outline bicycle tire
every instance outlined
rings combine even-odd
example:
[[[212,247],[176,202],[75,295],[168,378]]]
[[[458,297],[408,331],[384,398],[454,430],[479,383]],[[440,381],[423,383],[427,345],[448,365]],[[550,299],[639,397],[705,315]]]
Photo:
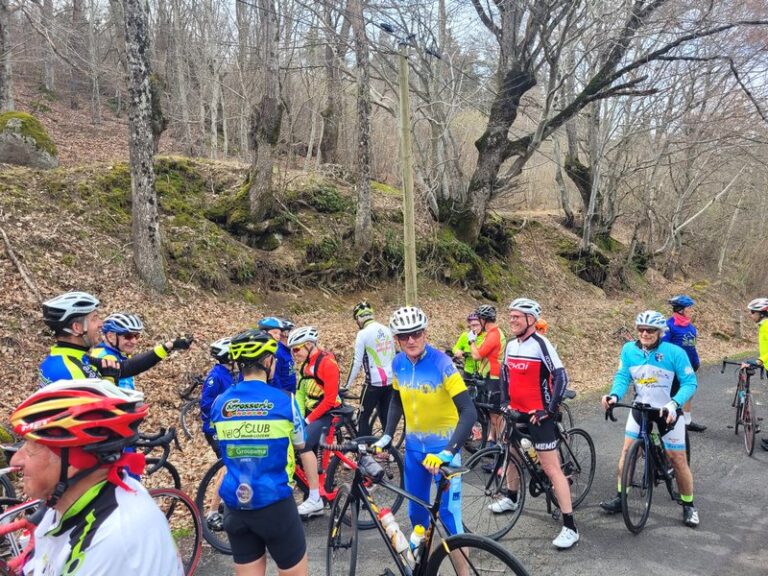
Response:
[[[460,551],[470,569],[469,574],[500,574],[520,576],[529,576],[528,571],[512,553],[493,540],[476,534],[466,534],[466,533],[449,537],[436,546],[428,560],[426,571],[426,576],[450,576],[465,573],[463,567],[454,567],[454,559],[449,552]]]
[[[212,510],[212,499],[217,496],[217,480],[219,472],[224,466],[223,460],[219,459],[210,467],[203,477],[198,487],[195,499],[195,503],[200,513],[202,521],[202,530],[203,538],[216,550],[224,554],[231,555],[232,553],[227,533],[222,529],[217,529],[210,526],[207,517],[207,512],[217,512],[223,515],[223,504],[219,504],[216,511]]]
[[[499,446],[492,446],[476,452],[464,465],[470,470],[462,476],[462,523],[466,532],[498,540],[508,533],[515,525],[524,509],[527,487],[525,474],[519,462],[510,455],[504,458],[504,449]],[[502,513],[495,513],[488,508],[503,495],[506,484],[505,479],[510,466],[514,468],[520,480],[517,498],[517,509]],[[486,472],[483,467],[490,465],[491,472]]]
[[[649,516],[655,479],[654,478],[653,459],[646,453],[645,442],[641,439],[636,439],[630,446],[625,458],[622,473],[622,486],[621,493],[622,513],[625,524],[631,532],[637,534],[641,532],[645,525]],[[638,495],[637,505],[634,503]]]
[[[389,459],[377,458],[380,465],[384,468],[387,481],[400,487],[404,487],[404,463],[402,454],[395,448],[391,446],[386,449]],[[341,461],[334,454],[329,463],[325,477],[325,491],[330,493],[336,488],[351,483],[354,474],[354,470],[348,470]],[[399,510],[404,500],[403,496],[385,488],[378,489],[377,485],[371,482],[366,482],[366,486],[371,494],[375,497],[376,503],[379,508],[390,508],[394,514]],[[373,529],[376,525],[373,519],[365,518],[358,521],[358,528],[362,530]],[[361,443],[375,443],[376,437],[359,437],[357,441]],[[355,455],[351,454],[347,456],[354,460]]]
[[[756,431],[756,424],[757,420],[755,412],[755,404],[752,400],[750,392],[745,395],[744,402],[742,409],[742,424],[744,439],[744,445],[748,456],[752,456],[754,451]]]
[[[384,433],[384,429],[386,426],[386,422],[381,422],[381,421],[378,415],[378,408],[374,408],[371,415],[371,435],[380,438]],[[404,417],[401,417],[396,428],[390,444],[397,449],[400,450],[403,444],[405,436],[405,424]]]
[[[578,507],[583,501],[591,488],[594,478],[596,463],[596,456],[594,443],[590,435],[584,429],[574,428],[565,432],[565,440],[568,444],[567,448],[563,447],[561,442],[559,448],[562,469],[569,482],[573,509]]]
[[[742,393],[744,393],[743,388],[739,383],[735,395],[735,406],[736,410],[734,430],[734,434],[738,435],[739,427],[742,418],[743,400]]]
[[[574,422],[571,410],[567,402],[561,402],[559,405],[560,417],[562,424],[566,431],[574,428]]]
[[[200,559],[203,538],[202,523],[198,509],[195,504],[186,494],[179,490],[167,488],[149,490],[150,494],[166,517],[176,546],[184,567],[185,576],[191,576],[194,572]]]
[[[477,418],[473,426],[470,436],[465,442],[463,447],[469,454],[473,454],[487,447],[489,423],[490,419],[487,409],[481,408],[476,408]]]
[[[4,475],[5,476],[0,476],[0,497],[5,498],[17,498],[17,494],[15,488],[11,479]]]
[[[202,424],[200,415],[199,400],[193,399],[184,403],[180,411],[180,422],[187,439],[192,439],[201,428]]]
[[[351,495],[349,484],[340,487],[331,509],[326,550],[326,576],[355,576],[358,546],[358,534],[359,500]],[[349,554],[349,559],[343,558],[348,550]],[[335,567],[338,561],[339,566]]]
[[[149,457],[146,460],[146,466],[145,471],[141,478],[141,482],[148,490],[164,488],[172,488],[178,490],[182,490],[182,484],[180,475],[175,466],[166,460],[160,466],[161,458]]]
[[[691,459],[691,446],[688,428],[686,424],[685,431],[686,456],[687,465],[688,464],[690,468]]]

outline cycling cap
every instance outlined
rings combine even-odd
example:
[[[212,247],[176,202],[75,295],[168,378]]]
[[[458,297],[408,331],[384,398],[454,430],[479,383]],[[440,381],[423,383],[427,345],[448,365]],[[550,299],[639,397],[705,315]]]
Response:
[[[277,341],[264,331],[258,330],[248,330],[232,337],[229,346],[229,356],[231,360],[243,361],[250,360],[259,360],[265,356],[275,354],[277,347]]]
[[[68,327],[73,320],[86,315],[97,309],[100,303],[98,299],[89,293],[81,292],[68,292],[51,299],[43,303],[42,307],[43,313],[43,319],[46,325],[54,331],[58,331]]]
[[[510,310],[516,310],[528,315],[532,315],[535,319],[539,319],[542,313],[542,309],[539,303],[533,300],[526,298],[517,298],[511,302],[508,308]]]
[[[292,348],[308,342],[317,343],[318,339],[318,331],[312,326],[298,327],[289,334],[287,342],[287,346]]]
[[[356,319],[366,317],[372,317],[374,312],[372,306],[365,300],[360,302],[354,307],[353,312],[353,319]]]
[[[148,413],[148,408],[144,401],[144,394],[138,391],[119,388],[108,381],[98,379],[60,380],[41,389],[19,405],[10,417],[15,434],[53,448],[88,447],[90,451],[98,452],[99,445],[110,444],[109,449],[114,450],[114,441],[123,439],[125,446],[138,437],[138,426]]]
[[[479,319],[494,322],[497,316],[496,308],[490,305],[481,305],[476,309],[475,313]]]
[[[389,326],[394,335],[404,334],[426,329],[428,325],[428,319],[422,310],[416,307],[402,307],[393,313],[390,319]]]
[[[664,315],[656,311],[648,310],[638,314],[635,321],[635,325],[656,328],[663,332],[667,330],[668,327]]]
[[[768,312],[768,298],[758,298],[751,301],[748,305],[748,310],[755,312]]]
[[[261,330],[269,330],[276,329],[283,330],[283,322],[279,318],[275,317],[266,317],[261,319],[258,323],[258,328]]]
[[[671,306],[676,307],[685,308],[693,306],[695,302],[692,298],[686,295],[677,295],[667,301]]]
[[[143,331],[144,326],[141,320],[136,314],[112,313],[104,321],[102,328],[103,333],[111,332],[121,335],[129,333],[139,333]]]
[[[229,354],[231,339],[230,337],[226,337],[218,340],[212,343],[210,347],[210,352],[213,357],[220,362],[226,362],[229,358]]]

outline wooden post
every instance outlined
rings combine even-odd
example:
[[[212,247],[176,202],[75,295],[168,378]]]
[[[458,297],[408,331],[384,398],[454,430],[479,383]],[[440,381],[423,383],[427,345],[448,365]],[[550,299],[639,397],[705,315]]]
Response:
[[[401,42],[399,51],[400,67],[399,83],[400,95],[400,109],[401,151],[404,212],[404,258],[405,280],[405,306],[418,306],[415,228],[415,216],[413,182],[412,153],[410,126],[409,78],[407,54],[407,46],[406,42]]]

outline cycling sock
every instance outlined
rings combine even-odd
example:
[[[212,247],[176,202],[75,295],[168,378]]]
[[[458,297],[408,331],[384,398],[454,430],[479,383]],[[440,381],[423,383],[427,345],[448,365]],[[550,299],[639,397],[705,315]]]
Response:
[[[685,506],[692,506],[693,504],[693,495],[686,495],[680,494],[680,499]]]
[[[313,501],[319,501],[320,499],[320,495],[319,488],[317,489],[310,489],[309,494],[309,499]]]
[[[574,519],[572,513],[567,514],[563,512],[562,518],[563,516],[563,525],[568,528],[576,532],[577,531]]]
[[[617,489],[617,493],[620,497],[622,490],[622,486],[621,482],[618,482]]]
[[[511,490],[507,489],[505,495],[513,501],[517,502],[518,496],[518,492],[516,491]]]
[[[692,421],[692,417],[691,412],[684,412],[685,423],[686,425],[690,425]]]

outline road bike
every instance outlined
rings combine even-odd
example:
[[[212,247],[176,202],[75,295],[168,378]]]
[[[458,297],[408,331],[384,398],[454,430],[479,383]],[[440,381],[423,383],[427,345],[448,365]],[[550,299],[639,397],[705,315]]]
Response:
[[[749,456],[753,454],[759,419],[756,413],[756,403],[752,397],[750,386],[751,377],[756,374],[758,367],[754,366],[742,367],[742,362],[723,359],[720,373],[723,374],[727,365],[738,366],[737,384],[731,406],[736,409],[734,429],[734,433],[738,434],[740,426],[743,433],[745,450]],[[763,378],[763,369],[760,367],[760,377]]]
[[[387,423],[382,421],[378,412],[378,407],[375,407],[371,413],[370,419],[372,436],[381,437],[384,433]],[[399,450],[403,444],[405,436],[405,425],[404,418],[401,416],[392,439],[391,445]],[[359,404],[354,410],[349,429],[350,433],[348,439],[352,439],[358,437],[359,420],[362,408]],[[343,403],[355,400],[360,402],[362,397],[353,395],[349,389],[341,388],[339,394]]]
[[[200,375],[188,375],[188,385],[178,393],[182,401],[180,409],[180,423],[186,437],[190,439],[201,431],[202,424],[200,410],[200,392],[205,381],[205,377]]]
[[[654,408],[647,404],[639,403],[628,404],[614,403],[606,412],[606,419],[616,422],[613,412],[615,408],[631,408],[640,419],[639,437],[632,442],[625,456],[621,474],[621,494],[622,514],[626,526],[631,532],[638,534],[642,531],[649,517],[654,487],[663,482],[672,500],[681,504],[674,470],[661,440],[665,430],[653,431],[653,425],[665,427],[665,413],[664,409]],[[682,411],[678,409],[678,416],[682,416]]]
[[[168,461],[172,443],[179,451],[183,451],[178,440],[175,426],[167,430],[163,427],[157,434],[147,434],[141,433],[134,446],[146,455],[151,454],[153,449],[159,448],[161,453],[159,457],[152,456],[146,457],[146,466],[141,479],[142,484],[148,489],[157,488],[173,488],[181,491],[182,485],[180,474],[175,466]]]
[[[336,452],[356,454],[358,464],[351,482],[340,487],[334,502],[329,523],[326,551],[326,576],[352,576],[356,574],[361,516],[374,525],[391,555],[400,576],[446,576],[462,574],[497,574],[527,576],[528,572],[510,552],[489,538],[473,534],[448,535],[449,531],[440,517],[440,505],[452,479],[465,473],[468,469],[459,467],[441,466],[435,500],[429,503],[384,480],[384,472],[379,464],[370,454],[367,444],[350,442],[342,445],[326,445],[324,449]],[[383,507],[375,502],[371,486],[376,486],[392,492],[425,508],[431,519],[422,542],[413,552],[413,560],[397,551],[381,520]],[[393,576],[397,574],[386,567],[384,575]]]
[[[338,451],[324,449],[323,445],[339,444],[348,440],[353,428],[351,420],[355,408],[343,405],[330,411],[332,417],[330,426],[325,432],[321,444],[318,448],[318,464],[320,495],[324,502],[330,504],[336,499],[340,486],[351,479],[357,466],[356,461]],[[208,511],[218,511],[223,514],[223,506],[218,503],[218,490],[224,470],[223,460],[219,459],[206,473],[200,483],[195,500],[196,504],[203,515]],[[399,486],[403,486],[403,457],[395,447],[388,447],[377,456],[388,480]],[[203,535],[212,547],[226,554],[232,554],[227,534],[222,527],[206,521],[203,525]],[[300,458],[297,453],[294,474],[294,499],[298,505],[309,497],[309,487],[307,477],[300,463]],[[402,497],[397,494],[385,494],[386,505],[394,511],[398,510],[402,503]],[[372,436],[355,439],[355,442],[374,442],[378,439]],[[359,527],[363,529],[374,528],[373,523],[362,522]]]
[[[462,517],[464,528],[467,532],[484,535],[498,541],[514,527],[524,508],[527,491],[533,498],[544,494],[548,512],[556,519],[559,515],[558,503],[551,482],[542,469],[536,453],[532,448],[524,449],[523,440],[532,441],[524,425],[519,424],[519,420],[526,416],[514,411],[504,411],[503,443],[477,451],[466,463],[468,470],[463,482],[462,507]],[[557,422],[556,430],[561,468],[569,484],[573,509],[581,504],[590,490],[594,478],[596,461],[594,442],[587,432],[579,428],[566,429],[562,422]],[[501,498],[513,498],[509,495],[515,486],[517,494],[514,509],[498,513],[490,508]]]

